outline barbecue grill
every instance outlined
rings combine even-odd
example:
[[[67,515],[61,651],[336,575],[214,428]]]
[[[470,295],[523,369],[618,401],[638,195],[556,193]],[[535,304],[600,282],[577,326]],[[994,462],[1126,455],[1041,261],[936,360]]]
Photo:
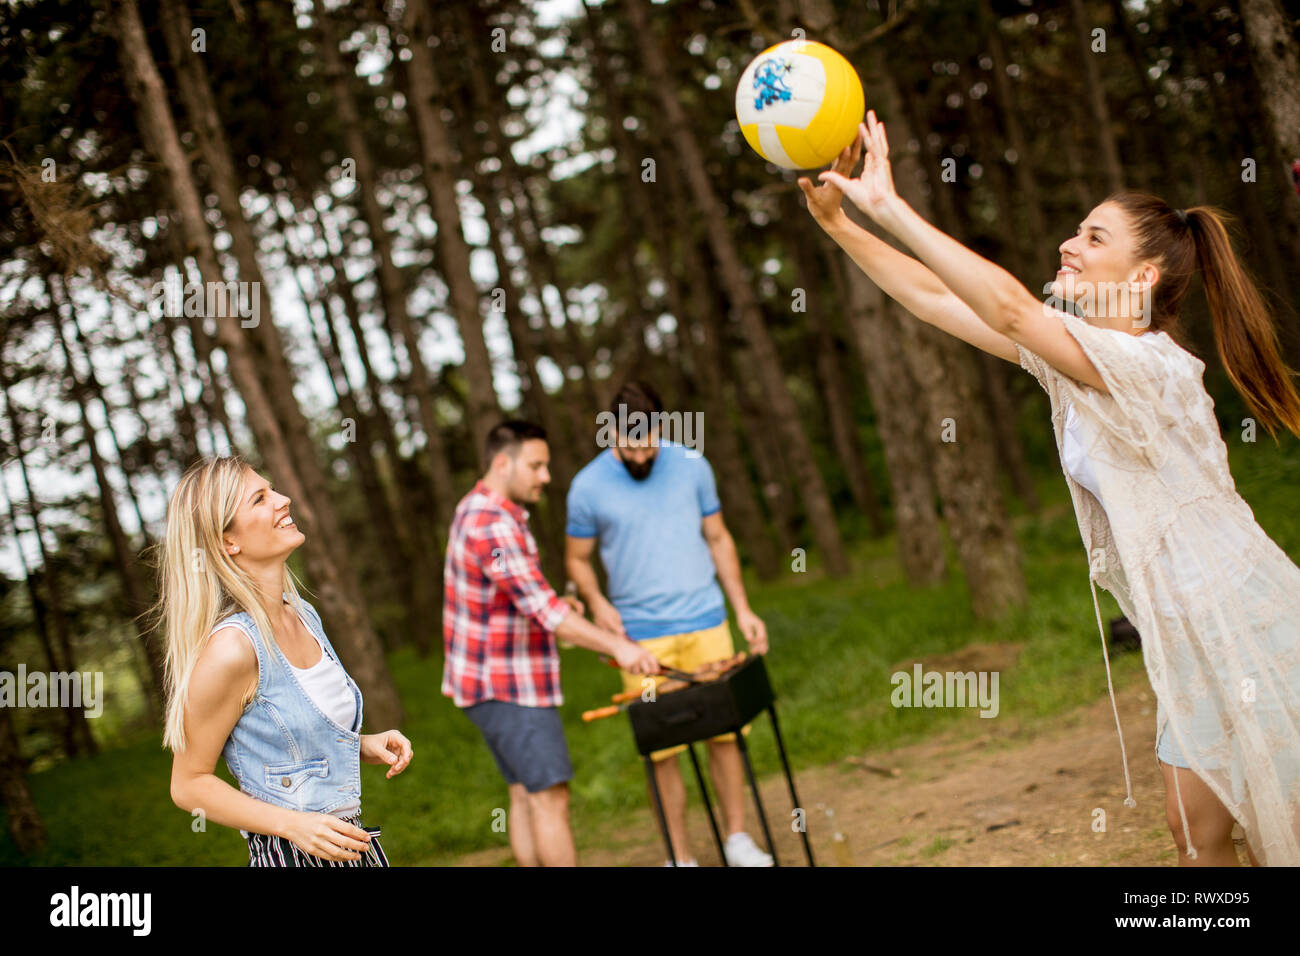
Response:
[[[775,710],[775,700],[762,655],[753,655],[715,679],[657,695],[653,701],[636,701],[626,707],[637,748],[643,757],[659,824],[671,863],[676,864],[651,755],[655,751],[686,744],[723,865],[728,866],[721,835],[693,744],[725,733],[734,732],[768,850],[775,866],[780,864],[741,728],[765,710],[768,714],[794,809],[800,806]],[[809,866],[815,866],[805,823],[800,832]]]

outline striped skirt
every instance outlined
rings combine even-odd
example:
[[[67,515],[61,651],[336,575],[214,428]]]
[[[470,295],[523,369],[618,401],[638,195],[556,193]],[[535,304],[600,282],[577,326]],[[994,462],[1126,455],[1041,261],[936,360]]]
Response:
[[[359,815],[344,821],[360,827],[373,835],[368,848],[358,860],[340,861],[325,859],[306,853],[286,838],[256,833],[247,833],[250,858],[249,867],[388,867],[389,863],[380,841],[380,828],[361,826]]]

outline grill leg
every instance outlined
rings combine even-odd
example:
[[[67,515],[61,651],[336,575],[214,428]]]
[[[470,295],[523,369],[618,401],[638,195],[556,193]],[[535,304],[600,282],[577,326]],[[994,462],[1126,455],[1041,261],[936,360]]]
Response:
[[[724,848],[707,788],[693,744],[687,746],[696,778],[699,785],[703,801],[712,831],[720,856],[723,867],[729,867]]]
[[[762,803],[756,779],[752,767],[748,751],[741,728],[736,728],[736,739],[742,758],[747,778],[753,795],[758,817],[769,849],[768,851],[772,857],[774,866],[780,866],[779,862]]]
[[[801,807],[796,791],[779,727],[774,703],[768,709],[780,758],[792,800],[792,805],[797,811]],[[815,865],[807,831],[807,816],[805,812],[801,836],[809,866],[814,867]]]
[[[674,853],[655,771],[654,763],[650,756],[646,755],[644,759],[654,803],[654,807],[668,854],[668,859],[675,868],[677,862]]]

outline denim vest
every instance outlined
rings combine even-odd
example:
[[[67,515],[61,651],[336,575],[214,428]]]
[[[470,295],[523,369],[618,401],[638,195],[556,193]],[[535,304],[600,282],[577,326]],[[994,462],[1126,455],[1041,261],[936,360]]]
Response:
[[[241,611],[221,621],[215,629],[235,625],[250,635],[258,657],[259,679],[255,696],[242,712],[221,753],[242,792],[269,803],[296,810],[327,813],[360,799],[360,728],[362,720],[362,695],[350,676],[346,677],[356,699],[356,720],[353,728],[344,728],[327,717],[302,688],[278,645],[268,652],[251,615]],[[319,616],[312,606],[303,601],[304,619],[327,653],[337,662],[338,657],[326,636]]]

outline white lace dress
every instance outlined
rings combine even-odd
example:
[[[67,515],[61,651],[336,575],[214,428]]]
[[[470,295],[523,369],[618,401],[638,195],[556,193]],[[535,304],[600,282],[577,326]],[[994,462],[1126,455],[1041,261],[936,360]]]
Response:
[[[1054,430],[1090,566],[1090,581],[1110,591],[1141,635],[1145,666],[1158,702],[1157,739],[1167,733],[1188,767],[1207,783],[1243,828],[1256,856],[1267,865],[1300,865],[1300,570],[1257,524],[1247,503],[1237,494],[1210,397],[1201,383],[1205,365],[1163,332],[1136,335],[1095,327],[1070,314],[1056,313],[1101,373],[1110,395],[1074,381],[1019,345],[1020,365],[1035,375],[1051,399]],[[1133,805],[1125,757],[1126,803]],[[1095,602],[1104,650],[1106,638]]]

